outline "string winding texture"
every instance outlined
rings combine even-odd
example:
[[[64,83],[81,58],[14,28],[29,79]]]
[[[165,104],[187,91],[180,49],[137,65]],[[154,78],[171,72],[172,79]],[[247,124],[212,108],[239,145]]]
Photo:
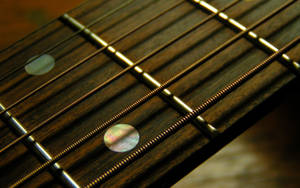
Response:
[[[273,11],[268,15],[259,20],[244,31],[241,32],[205,56],[188,67],[178,74],[173,77],[156,89],[153,90],[143,97],[141,98],[131,105],[123,109],[122,111],[115,115],[109,120],[101,124],[96,128],[80,139],[69,146],[67,148],[47,162],[43,164],[38,168],[16,182],[12,187],[14,187],[22,184],[26,181],[35,176],[48,167],[52,164],[60,159],[86,142],[94,136],[96,135],[111,124],[122,117],[123,117],[141,105],[146,102],[161,91],[187,74],[192,71],[200,65],[207,61],[222,51],[229,46],[233,44],[239,39],[243,37],[246,33],[262,24],[296,1],[289,1],[280,7]]]
[[[202,113],[227,95],[233,91],[246,81],[262,70],[266,67],[277,58],[284,53],[299,43],[300,37],[298,37],[291,42],[280,50],[269,57],[261,63],[257,65],[233,82],[222,89],[213,96],[208,99],[194,110],[194,111],[189,113],[180,119],[168,128],[163,131],[158,135],[127,156],[107,170],[101,175],[87,185],[86,184],[85,188],[89,188],[94,187],[104,182],[110,177],[112,176],[118,171],[139,158],[148,151],[152,148],[160,143],[173,134],[185,125],[190,121]]]
[[[94,57],[104,51],[108,47],[102,47],[76,63],[62,72],[52,78],[35,89],[19,99],[12,104],[6,108],[6,110],[0,112],[0,115],[8,111],[25,100],[33,95],[60,78],[78,67],[85,63],[90,59]],[[184,0],[183,0],[181,1],[180,1],[174,5],[155,16],[150,19],[147,21],[139,25],[128,32],[124,34],[110,42],[109,41],[109,45],[112,45],[118,42],[136,31],[152,21],[166,13],[172,9],[175,8],[184,2]],[[85,29],[81,29],[79,31],[81,32]],[[86,27],[89,28],[89,26]]]
[[[99,85],[76,100],[67,106],[57,112],[36,126],[25,134],[24,134],[13,141],[11,142],[0,150],[0,154],[7,150],[24,139],[40,129],[46,124],[52,121],[57,117],[61,115],[66,112],[74,106],[78,104],[93,94],[101,89],[102,89],[107,86],[112,82],[116,80],[125,74],[138,65],[139,65],[155,55],[172,44],[196,29],[200,26],[212,19],[213,17],[217,15],[217,13],[213,14],[212,14],[185,32],[182,33],[161,46],[157,48],[148,54],[137,61],[132,65],[124,69],[123,70]],[[236,0],[224,7],[221,11],[223,11],[233,6],[241,0]],[[98,50],[86,58],[85,58],[79,63],[82,63],[89,59],[90,57],[95,55],[100,52],[101,49]],[[161,90],[157,91],[160,92]]]

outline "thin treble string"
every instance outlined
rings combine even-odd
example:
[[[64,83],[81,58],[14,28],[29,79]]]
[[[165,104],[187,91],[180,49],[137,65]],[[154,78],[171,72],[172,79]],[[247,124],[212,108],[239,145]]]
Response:
[[[41,55],[45,54],[53,50],[64,43],[72,39],[82,32],[85,29],[80,29],[71,35],[70,35],[66,38],[58,42],[54,45],[50,47],[44,51],[40,54],[32,58],[30,61],[23,64],[11,71],[1,78],[0,77],[0,81],[4,80],[5,79],[11,75],[17,72],[22,69],[26,65],[40,57],[41,57]],[[116,8],[111,10],[100,17],[93,21],[87,25],[87,28],[91,27],[96,24],[102,20],[115,13],[121,9],[131,4],[135,0],[129,0],[127,1]],[[63,19],[61,16],[59,19]]]
[[[159,47],[145,56],[140,59],[132,65],[124,69],[120,72],[115,75],[102,83],[79,98],[75,101],[70,104],[51,116],[47,119],[41,123],[36,126],[25,134],[24,134],[13,141],[0,150],[0,154],[19,142],[27,137],[44,126],[46,124],[50,122],[67,111],[74,106],[78,104],[94,93],[103,88],[126,73],[132,69],[136,66],[144,62],[153,56],[169,46],[183,37],[187,34],[193,31],[198,27],[212,19],[213,17],[217,15],[217,13],[213,13],[187,31],[181,34],[169,41],[165,44]],[[228,5],[224,8],[219,11],[223,11],[233,6],[241,0],[235,0]]]
[[[57,21],[58,18],[55,18],[51,20],[47,23],[43,25],[36,30],[29,34],[25,36],[21,39],[17,41],[10,45],[11,46],[5,47],[6,48],[0,50],[0,54],[4,52],[10,48],[14,46],[18,43],[27,39],[35,33],[36,33],[40,30],[44,29],[48,26],[52,24]],[[91,0],[84,0],[84,1],[79,4],[79,5],[72,9],[66,12],[66,13],[70,13],[80,8],[81,8],[89,2]],[[16,53],[4,60],[2,61],[5,61],[10,58],[19,53],[17,51]],[[103,3],[102,1],[101,5]]]
[[[233,82],[225,87],[219,91],[213,96],[208,99],[194,110],[181,118],[168,128],[163,131],[158,135],[141,146],[133,152],[121,160],[103,173],[84,187],[89,188],[97,186],[103,183],[114,175],[122,169],[141,157],[148,152],[157,145],[161,143],[165,140],[170,136],[174,134],[189,122],[194,119],[199,115],[218,102],[241,85],[261,71],[263,70],[275,60],[284,53],[298,44],[300,40],[300,36],[291,42],[280,50],[274,53],[261,63],[257,65],[247,72],[245,73]]]
[[[131,105],[127,107],[107,121],[103,123],[75,142],[69,146],[50,160],[46,162],[39,167],[33,171],[17,181],[12,187],[18,186],[22,184],[26,181],[39,174],[45,169],[79,147],[95,136],[106,128],[114,122],[118,120],[126,115],[156,95],[164,89],[190,72],[196,68],[200,65],[213,57],[228,47],[233,44],[239,39],[245,35],[246,33],[262,24],[276,15],[287,7],[296,2],[296,0],[291,0],[284,4],[280,7],[258,21],[247,29],[241,32],[214,50],[204,57],[194,63],[181,72],[170,79],[159,87],[153,90],[143,97],[141,98]]]
[[[87,4],[91,2],[91,0],[84,0],[83,2],[79,3],[79,5],[66,12],[66,13],[70,14],[75,11],[81,8]],[[103,1],[97,5],[99,7],[106,3],[106,1],[105,0],[101,0]],[[92,1],[96,1],[98,0],[94,0]]]
[[[53,82],[60,78],[66,74],[70,72],[81,65],[97,55],[107,48],[107,46],[99,49],[89,55],[70,67],[66,70],[57,75],[46,82],[44,83],[40,86],[27,94],[19,99],[9,106],[4,110],[0,112],[0,116],[1,115],[11,109],[25,100]],[[148,24],[154,20],[165,14],[171,10],[182,4],[185,0],[182,0],[178,2],[160,13],[154,16],[145,22],[137,26],[128,32],[120,36],[114,40],[109,43],[108,42],[108,46],[112,45],[118,42],[139,29]]]

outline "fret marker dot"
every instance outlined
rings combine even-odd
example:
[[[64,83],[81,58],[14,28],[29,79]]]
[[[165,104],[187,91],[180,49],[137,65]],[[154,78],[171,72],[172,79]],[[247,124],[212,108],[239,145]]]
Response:
[[[139,140],[139,134],[137,130],[132,126],[127,124],[118,124],[108,129],[104,135],[104,142],[107,147],[112,151],[117,152],[126,152],[132,149],[138,144]]]
[[[37,76],[40,75],[46,74],[48,72],[52,70],[55,65],[55,60],[52,56],[47,54],[44,54],[40,56],[35,56],[31,58],[26,62],[29,63],[25,66],[25,70],[28,74]]]

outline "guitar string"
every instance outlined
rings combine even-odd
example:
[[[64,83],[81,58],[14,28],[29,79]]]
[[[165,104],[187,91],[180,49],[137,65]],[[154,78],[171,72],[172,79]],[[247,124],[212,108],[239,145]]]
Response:
[[[72,39],[78,35],[83,32],[84,29],[82,29],[75,32],[62,40],[58,42],[52,46],[43,51],[38,55],[34,57],[28,62],[26,62],[15,69],[11,71],[2,77],[0,78],[0,82],[1,81],[7,78],[13,74],[21,70],[26,65],[32,62],[43,55],[55,49],[59,46]],[[101,21],[106,18],[132,3],[133,3],[134,0],[129,0],[119,6],[111,10],[95,20],[94,20],[90,23],[87,26],[88,29]],[[61,17],[57,19],[64,19]],[[57,21],[56,19],[53,21]],[[10,56],[8,59],[11,58]],[[15,53],[14,55],[16,55]],[[6,61],[5,59],[4,61]]]
[[[22,184],[40,173],[50,165],[55,162],[56,162],[85,143],[104,129],[117,120],[123,117],[135,109],[142,104],[146,102],[165,88],[177,81],[188,73],[196,68],[203,63],[207,61],[225,49],[229,46],[233,44],[239,39],[243,37],[246,33],[262,24],[276,15],[287,7],[296,2],[292,0],[287,2],[281,6],[277,9],[273,11],[268,15],[262,18],[252,25],[245,30],[239,33],[199,60],[194,63],[167,81],[159,87],[153,90],[143,97],[138,100],[134,103],[123,109],[122,111],[115,115],[109,120],[96,127],[96,128],[66,148],[61,152],[53,157],[53,159],[46,162],[22,178],[17,181],[12,187],[18,186]]]
[[[144,62],[153,56],[169,46],[197,28],[210,20],[215,16],[218,14],[216,13],[215,13],[208,16],[203,20],[185,32],[175,37],[166,43],[159,47],[140,59],[136,61],[133,65],[129,66],[118,73],[112,77],[100,84],[96,87],[85,94],[70,104],[54,114],[36,126],[25,134],[24,134],[11,142],[0,150],[0,154],[7,150],[24,139],[40,129],[41,128],[46,124],[52,121],[57,117],[61,115],[90,96],[99,90],[105,87],[112,82],[117,79],[138,65]],[[222,9],[221,11],[223,11],[233,6],[241,0],[235,0]],[[83,60],[85,61],[88,59],[86,58]],[[100,53],[99,51],[96,53]]]
[[[7,50],[18,44],[16,43],[19,43],[23,41],[24,41],[30,37],[34,34],[52,24],[58,20],[58,18],[54,18],[44,25],[43,25],[39,28],[31,33],[25,36],[21,39],[13,43],[9,46],[5,48],[0,50],[0,54],[5,52]],[[66,12],[67,13],[71,13],[76,10],[83,7],[84,6],[91,1],[89,0],[84,0],[84,1],[79,4],[79,5],[72,9]],[[16,55],[21,51],[22,51],[27,48],[24,48],[19,51],[15,53],[11,56],[2,61],[2,62],[6,61],[12,57]],[[106,1],[103,1],[103,2],[98,5],[100,5],[104,2]],[[29,47],[31,46],[30,44]]]
[[[49,85],[58,79],[75,69],[84,63],[85,63],[90,59],[94,57],[106,49],[108,47],[102,47],[76,63],[64,71],[55,76],[41,85],[24,96],[20,98],[6,108],[6,110],[0,112],[0,115],[11,109],[22,102],[36,93],[45,87]],[[154,16],[145,22],[135,27],[127,33],[123,34],[109,43],[109,45],[112,45],[118,42],[139,29],[148,24],[154,20],[165,14],[175,8],[182,4],[185,0],[181,0],[175,4],[158,14]],[[79,30],[83,32],[84,29]]]
[[[298,44],[300,40],[300,36],[292,41],[284,47],[267,58],[266,60],[252,68],[237,79],[220,90],[214,95],[206,100],[206,101],[197,107],[193,111],[181,118],[173,124],[168,128],[164,130],[159,134],[155,137],[148,141],[133,152],[122,159],[117,163],[115,163],[112,167],[105,171],[99,176],[86,185],[85,188],[89,188],[94,187],[105,182],[109,178],[110,178],[123,168],[127,166],[134,161],[142,157],[146,153],[165,140],[170,136],[176,133],[179,129],[183,128],[186,124],[222,99],[236,89],[241,85],[261,71],[269,65],[281,55]]]

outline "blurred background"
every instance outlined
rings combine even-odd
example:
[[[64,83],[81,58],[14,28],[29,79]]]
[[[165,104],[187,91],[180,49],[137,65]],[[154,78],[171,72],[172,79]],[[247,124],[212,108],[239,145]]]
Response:
[[[285,95],[274,110],[260,120],[243,134],[236,139],[199,167],[176,184],[173,188],[190,187],[215,188],[220,187],[226,187],[230,188],[241,187],[259,187],[263,188],[270,187],[300,187],[300,135],[300,122],[299,118],[300,112],[299,108],[300,104],[299,94],[299,86],[293,89]],[[26,35],[37,29],[44,24],[55,18],[79,4],[82,0],[56,0],[46,1],[28,0],[24,1],[16,0],[2,0],[0,8],[0,50],[5,48]]]

